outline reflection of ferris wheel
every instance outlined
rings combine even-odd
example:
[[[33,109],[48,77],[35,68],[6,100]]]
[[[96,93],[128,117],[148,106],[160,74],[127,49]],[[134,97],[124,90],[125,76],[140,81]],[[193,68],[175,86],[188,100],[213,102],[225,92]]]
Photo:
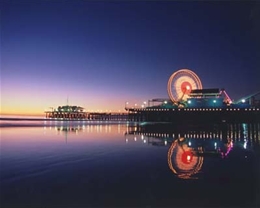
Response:
[[[203,162],[203,157],[198,155],[189,147],[185,143],[181,144],[179,143],[183,141],[183,138],[178,138],[180,139],[175,140],[171,145],[168,152],[168,163],[169,167],[175,175],[176,174],[179,178],[186,179],[193,179],[192,175],[194,175],[198,173],[201,169]],[[203,152],[201,147],[199,148],[198,149],[198,153],[202,153]]]
[[[202,84],[198,76],[192,71],[188,69],[180,69],[171,75],[168,81],[168,85],[167,90],[168,90],[168,94],[171,100],[174,104],[177,104],[181,102],[182,101],[186,101],[191,91],[197,89],[202,89]]]

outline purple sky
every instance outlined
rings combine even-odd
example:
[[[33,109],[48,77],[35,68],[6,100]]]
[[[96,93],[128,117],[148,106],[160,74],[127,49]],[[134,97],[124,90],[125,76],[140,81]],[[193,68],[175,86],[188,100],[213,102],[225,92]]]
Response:
[[[149,1],[132,1],[126,2],[118,1],[34,1],[30,0],[11,1],[3,0],[1,4],[1,105],[2,113],[24,113],[39,114],[50,107],[66,104],[67,96],[71,105],[80,105],[89,110],[110,110],[114,111],[123,110],[126,101],[139,104],[153,98],[168,98],[167,91],[167,82],[170,75],[177,70],[183,68],[188,68],[196,72],[205,88],[225,88],[231,98],[236,99],[260,90],[259,74],[260,62],[260,29],[260,4],[255,2],[181,2],[167,1],[163,2]]]

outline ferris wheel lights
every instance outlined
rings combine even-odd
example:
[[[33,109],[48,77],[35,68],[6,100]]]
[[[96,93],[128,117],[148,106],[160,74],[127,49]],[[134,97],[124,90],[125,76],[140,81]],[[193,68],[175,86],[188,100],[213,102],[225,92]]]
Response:
[[[189,155],[187,155],[187,161],[190,161],[191,160],[191,156]]]
[[[198,76],[192,71],[188,69],[180,69],[171,75],[168,81],[167,90],[168,90],[168,94],[172,102],[177,106],[180,101],[184,101],[187,100],[192,89],[202,89],[202,85],[200,80]]]

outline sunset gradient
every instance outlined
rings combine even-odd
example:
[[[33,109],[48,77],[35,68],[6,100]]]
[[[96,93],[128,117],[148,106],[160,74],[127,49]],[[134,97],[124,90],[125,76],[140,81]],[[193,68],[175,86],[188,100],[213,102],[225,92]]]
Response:
[[[259,4],[252,2],[181,2],[131,1],[127,2],[63,1],[22,1],[1,1],[1,110],[0,115],[44,115],[44,111],[66,104],[82,106],[89,111],[104,111],[123,112],[127,100],[131,106],[140,105],[149,99],[158,98],[168,98],[167,91],[167,82],[172,73],[182,68],[187,68],[192,70],[199,76],[204,88],[225,88],[232,99],[236,99],[254,92],[260,89],[258,78],[259,62],[258,56],[259,46]]]

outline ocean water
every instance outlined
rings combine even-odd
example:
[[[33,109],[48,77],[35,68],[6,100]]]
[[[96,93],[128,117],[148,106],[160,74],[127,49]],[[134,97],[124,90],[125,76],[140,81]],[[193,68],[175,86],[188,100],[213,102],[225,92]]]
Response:
[[[157,124],[99,121],[94,122],[80,121],[20,121],[6,120],[0,122],[1,139],[0,166],[0,204],[0,208],[27,207],[68,207],[72,208],[95,207],[260,207],[260,124],[230,124],[199,126],[194,125],[186,126],[174,126],[170,124]]]

